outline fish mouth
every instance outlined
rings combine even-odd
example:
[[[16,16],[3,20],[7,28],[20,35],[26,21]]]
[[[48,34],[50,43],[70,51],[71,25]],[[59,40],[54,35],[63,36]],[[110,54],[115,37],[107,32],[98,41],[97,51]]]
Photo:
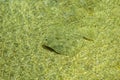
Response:
[[[45,49],[51,52],[55,52],[53,53],[61,54],[59,53],[52,48],[44,44],[42,45],[43,49]]]

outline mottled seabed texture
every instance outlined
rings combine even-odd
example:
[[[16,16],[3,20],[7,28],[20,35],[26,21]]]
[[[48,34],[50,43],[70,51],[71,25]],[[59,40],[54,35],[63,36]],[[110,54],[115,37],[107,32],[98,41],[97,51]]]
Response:
[[[0,0],[0,80],[120,80],[120,0]]]

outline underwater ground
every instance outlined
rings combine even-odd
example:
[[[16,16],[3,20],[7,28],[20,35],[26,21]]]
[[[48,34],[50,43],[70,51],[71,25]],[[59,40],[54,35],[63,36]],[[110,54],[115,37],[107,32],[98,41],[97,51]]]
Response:
[[[0,80],[120,80],[120,0],[0,0]]]

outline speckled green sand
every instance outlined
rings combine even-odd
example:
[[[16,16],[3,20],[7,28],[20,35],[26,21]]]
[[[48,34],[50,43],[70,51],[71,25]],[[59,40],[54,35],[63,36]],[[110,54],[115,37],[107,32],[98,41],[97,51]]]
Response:
[[[120,23],[120,0],[20,0],[0,0],[0,80],[120,80]],[[43,45],[46,47],[44,49]]]

